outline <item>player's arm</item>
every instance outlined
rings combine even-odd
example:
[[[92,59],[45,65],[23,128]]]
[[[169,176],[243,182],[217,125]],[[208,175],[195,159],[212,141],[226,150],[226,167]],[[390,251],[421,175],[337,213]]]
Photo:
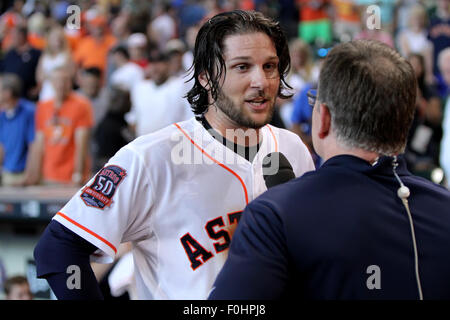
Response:
[[[90,255],[94,253],[98,248],[79,236],[53,219],[45,230],[36,247],[34,253],[37,269],[37,277],[46,279],[58,299],[63,300],[94,300],[103,299],[100,289],[93,271],[90,264]]]
[[[117,254],[117,249],[122,242],[146,240],[151,234],[148,225],[152,203],[152,191],[148,177],[147,169],[142,158],[132,146],[122,148],[83,188],[82,187],[54,217],[35,250],[38,276],[46,278],[59,299],[97,299],[98,285],[89,262],[112,263]],[[71,266],[79,266],[81,274],[81,289],[71,289],[66,284],[74,269],[66,270]]]
[[[99,263],[91,262],[91,267],[93,271],[98,282],[100,282],[104,277],[111,269],[114,265],[113,263],[109,264],[103,264]],[[124,255],[132,250],[132,246],[130,242],[120,244],[118,251],[118,252],[115,258],[115,261],[117,261],[123,257]]]
[[[287,250],[283,224],[280,218],[274,211],[269,201],[263,200],[261,197],[248,205],[244,211],[230,246],[228,258],[215,283],[209,299],[220,300],[275,299],[282,298],[287,289],[287,277],[288,271]]]

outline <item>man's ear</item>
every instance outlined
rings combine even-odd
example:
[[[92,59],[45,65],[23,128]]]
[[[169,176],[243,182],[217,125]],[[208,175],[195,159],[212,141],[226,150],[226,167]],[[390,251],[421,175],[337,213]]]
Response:
[[[203,87],[207,90],[209,91],[210,90],[209,77],[207,76],[207,72],[203,71],[199,74],[198,79],[198,80],[202,86]]]
[[[320,121],[318,133],[319,138],[323,139],[327,137],[329,135],[331,127],[331,114],[328,108],[325,103],[320,103],[319,108],[319,117]]]

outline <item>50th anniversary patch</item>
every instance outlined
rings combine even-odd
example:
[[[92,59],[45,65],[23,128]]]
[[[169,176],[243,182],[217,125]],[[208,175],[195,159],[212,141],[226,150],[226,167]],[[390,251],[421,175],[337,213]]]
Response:
[[[81,198],[87,206],[103,209],[110,206],[112,202],[112,199],[119,184],[122,182],[126,175],[126,171],[118,166],[112,165],[103,168],[98,172],[92,184],[84,188],[80,196]]]

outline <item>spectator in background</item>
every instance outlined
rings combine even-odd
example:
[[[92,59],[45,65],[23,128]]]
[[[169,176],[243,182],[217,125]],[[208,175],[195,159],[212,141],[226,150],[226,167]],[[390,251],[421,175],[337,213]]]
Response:
[[[427,17],[425,8],[421,5],[417,5],[412,7],[410,11],[409,27],[405,29],[398,34],[397,43],[400,52],[404,57],[408,57],[413,53],[422,55],[425,60],[425,79],[428,84],[431,84],[435,81],[432,73],[433,65],[433,54],[432,56],[433,47],[432,43],[427,38],[427,31],[426,27],[427,23]]]
[[[193,79],[189,79],[189,67],[186,67],[184,63],[184,59],[186,52],[186,45],[179,39],[172,39],[167,43],[165,52],[168,56],[169,60],[169,76],[182,81],[185,87],[184,91],[187,92],[191,89],[194,84]]]
[[[2,44],[1,48],[5,51],[10,50],[12,45],[13,37],[12,31],[14,27],[25,24],[26,20],[22,13],[22,9],[24,4],[24,0],[14,0],[12,5],[0,18],[0,33]]]
[[[130,22],[131,16],[127,10],[121,10],[119,14],[112,18],[110,25],[112,34],[116,39],[115,46],[123,46],[127,47],[127,41],[131,33],[130,26]],[[107,85],[110,85],[110,80],[112,72],[114,72],[115,68],[112,57],[108,55],[107,65],[106,78]]]
[[[193,54],[195,45],[195,41],[199,30],[200,29],[200,25],[194,25],[189,27],[186,31],[186,35],[185,40],[186,38],[187,49],[183,56],[183,65],[186,70],[190,70],[189,69],[193,64]]]
[[[155,40],[158,46],[158,50],[163,51],[166,49],[166,45],[168,41],[176,37],[177,30],[176,29],[176,23],[173,17],[173,12],[171,4],[159,4],[154,7],[155,14],[155,18],[148,24],[147,31],[149,38]]]
[[[311,48],[307,43],[298,38],[291,41],[289,45],[291,62],[291,68],[286,80],[292,88],[291,92],[295,95],[290,99],[282,100],[280,112],[282,118],[287,128],[292,128],[292,123],[291,119],[293,110],[293,102],[308,82],[317,81],[319,73],[319,68],[315,65]]]
[[[92,67],[90,68],[83,69],[78,72],[78,80],[79,88],[76,92],[89,100],[92,106],[93,112],[93,118],[94,122],[93,124],[93,130],[103,118],[106,113],[108,107],[107,104],[107,92],[106,88],[101,85],[102,74],[100,69],[96,67]]]
[[[34,104],[20,99],[21,91],[21,82],[19,77],[14,74],[3,74],[0,78],[0,162],[2,169],[2,177],[1,181],[3,186],[17,186],[25,184],[28,178],[30,168],[29,153],[31,147],[34,140],[35,130],[34,118],[35,112]]]
[[[93,18],[87,22],[89,31],[90,34],[81,39],[74,53],[74,61],[79,67],[83,68],[98,67],[105,75],[106,70],[108,51],[114,46],[116,41],[115,37],[108,32],[108,27],[106,19],[102,16],[98,16]]]
[[[321,45],[331,43],[332,39],[331,23],[330,18],[327,12],[327,7],[329,4],[329,0],[296,0],[299,7],[300,16],[299,31],[299,37],[303,40],[310,44],[320,43]]]
[[[188,69],[184,67],[183,61],[183,57],[186,51],[186,47],[184,43],[179,39],[173,39],[169,41],[168,40],[165,51],[169,56],[169,64],[170,70],[169,72],[171,76],[180,77],[185,76]]]
[[[129,129],[124,117],[126,113],[130,111],[131,105],[129,91],[123,89],[118,87],[110,87],[108,90],[108,98],[107,103],[108,109],[106,114],[100,122],[94,132],[93,137],[93,141],[97,147],[94,156],[94,168],[93,172],[96,172],[102,168],[109,158],[110,158],[122,147],[130,142],[133,138],[133,134]]]
[[[2,61],[0,71],[4,73],[14,73],[18,75],[22,81],[22,96],[26,97],[31,100],[37,100],[38,93],[38,89],[36,81],[36,70],[41,53],[41,51],[31,47],[27,40],[27,26],[17,25],[12,30],[12,47],[5,55]]]
[[[148,47],[148,42],[145,34],[141,33],[135,33],[131,34],[127,40],[127,47],[130,58],[130,61],[135,63],[143,68],[146,68],[148,64],[148,59],[147,55]]]
[[[180,1],[175,1],[173,6],[177,6],[177,12],[178,34],[182,37],[187,36],[186,33],[189,28],[194,25],[200,25],[202,20],[208,15],[207,8],[201,4],[196,1],[182,0]],[[229,8],[229,10],[236,9],[234,8]],[[231,6],[235,5],[235,3],[232,3]],[[200,26],[198,26],[199,30]]]
[[[408,138],[408,142],[405,152],[405,157],[409,169],[412,173],[425,176],[430,180],[430,174],[433,169],[439,165],[440,143],[442,136],[441,122],[442,116],[440,101],[439,96],[434,87],[427,85],[425,81],[425,62],[423,57],[419,54],[412,53],[408,59],[414,70],[418,84],[417,89],[416,110]]]
[[[305,85],[301,91],[295,98],[293,102],[293,110],[291,119],[292,125],[291,130],[299,136],[308,148],[316,167],[319,167],[321,164],[321,160],[315,151],[313,146],[311,134],[312,120],[312,107],[309,95],[312,95],[316,94],[315,88],[317,87],[317,80],[313,82],[307,83]]]
[[[90,177],[90,170],[88,154],[89,138],[89,131],[93,124],[92,109],[90,101],[72,91],[72,82],[69,71],[65,68],[59,68],[54,70],[51,76],[51,80],[55,90],[55,95],[53,99],[39,102],[36,111],[36,146],[33,158],[35,177],[40,177],[41,171],[44,184],[61,185],[81,185]]]
[[[447,186],[450,187],[450,102],[449,89],[448,88],[445,98],[444,119],[442,123],[443,137],[441,143],[440,164],[444,170],[447,182]],[[440,71],[445,82],[450,89],[450,47],[440,52],[438,59],[438,63]]]
[[[54,97],[54,89],[50,81],[50,77],[54,69],[63,67],[67,67],[73,75],[74,70],[74,66],[68,42],[65,35],[63,28],[55,24],[49,31],[47,35],[47,44],[39,60],[36,73],[37,81],[40,85],[41,88],[39,96],[39,100],[47,100]]]
[[[333,31],[335,34],[335,38],[339,39],[342,41],[348,41],[352,39],[361,31],[360,20],[360,12],[359,7],[355,4],[355,0],[331,0],[334,7],[334,26]]]
[[[408,27],[409,19],[409,13],[411,9],[412,8],[416,5],[421,4],[423,5],[423,0],[397,0],[395,11],[396,16],[395,17],[396,24],[395,27],[395,33],[397,33]]]
[[[6,300],[32,300],[33,296],[30,290],[29,284],[25,276],[15,276],[7,279],[4,285],[4,289],[6,296]]]
[[[115,66],[115,69],[111,75],[110,81],[111,85],[119,87],[127,91],[130,91],[136,83],[140,82],[144,77],[144,71],[140,66],[135,63],[130,61],[130,57],[126,48],[122,46],[117,46],[112,51],[112,59]]]
[[[191,118],[193,114],[187,101],[183,98],[187,91],[183,78],[178,78],[170,77],[169,70],[168,56],[160,52],[151,57],[148,69],[149,79],[146,79],[136,84],[131,91],[131,100],[132,104],[131,111],[126,115],[126,119],[132,130],[138,136],[153,132],[165,127],[173,123]]]
[[[433,45],[433,71],[435,75],[439,75],[439,70],[437,62],[439,54],[444,50],[450,46],[450,0],[436,0],[436,12],[431,18],[430,24],[428,30],[428,38]],[[438,76],[439,79],[442,84],[446,82]],[[447,86],[449,83],[447,81]]]
[[[290,44],[291,70],[287,78],[288,83],[293,87],[294,97],[302,90],[306,83],[312,82],[318,80],[319,72],[318,66],[314,63],[314,59],[311,48],[308,44],[300,39],[293,39]]]
[[[95,132],[100,123],[107,113],[109,106],[109,96],[107,87],[101,85],[102,77],[101,71],[96,67],[90,67],[92,68],[81,69],[77,74],[77,80],[79,87],[76,92],[88,100],[92,106],[93,118],[93,124],[91,132]],[[92,172],[96,172],[95,161],[95,156],[98,152],[99,147],[95,140],[96,139],[90,139],[89,146],[90,154],[94,156],[94,165],[92,168]]]
[[[29,32],[28,33],[28,40],[31,46],[39,50],[44,50],[46,43],[45,34],[47,25],[45,15],[41,12],[35,12],[28,18],[28,22],[27,24]]]
[[[298,18],[299,14],[296,5],[295,1],[289,0],[278,0],[279,8],[278,19],[283,30],[285,30],[288,39],[296,38],[298,35]]]
[[[130,15],[127,11],[123,10],[121,10],[119,14],[111,21],[111,30],[112,34],[117,40],[117,44],[120,45],[126,45],[127,40],[131,33],[130,26]]]

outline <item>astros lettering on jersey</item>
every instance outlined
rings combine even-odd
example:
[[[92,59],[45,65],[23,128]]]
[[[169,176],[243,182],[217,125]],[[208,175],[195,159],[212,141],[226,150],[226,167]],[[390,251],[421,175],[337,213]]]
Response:
[[[262,172],[262,161],[268,153],[278,151],[283,153],[291,163],[297,177],[314,168],[309,152],[298,136],[288,131],[268,125],[261,128],[262,138],[259,150],[252,163],[241,157],[212,137],[199,121],[193,119],[166,127],[158,132],[140,137],[121,149],[53,218],[100,249],[91,257],[92,261],[107,263],[112,262],[120,243],[132,241],[138,299],[206,299],[216,277],[225,261],[232,234],[247,203],[266,190]]]

